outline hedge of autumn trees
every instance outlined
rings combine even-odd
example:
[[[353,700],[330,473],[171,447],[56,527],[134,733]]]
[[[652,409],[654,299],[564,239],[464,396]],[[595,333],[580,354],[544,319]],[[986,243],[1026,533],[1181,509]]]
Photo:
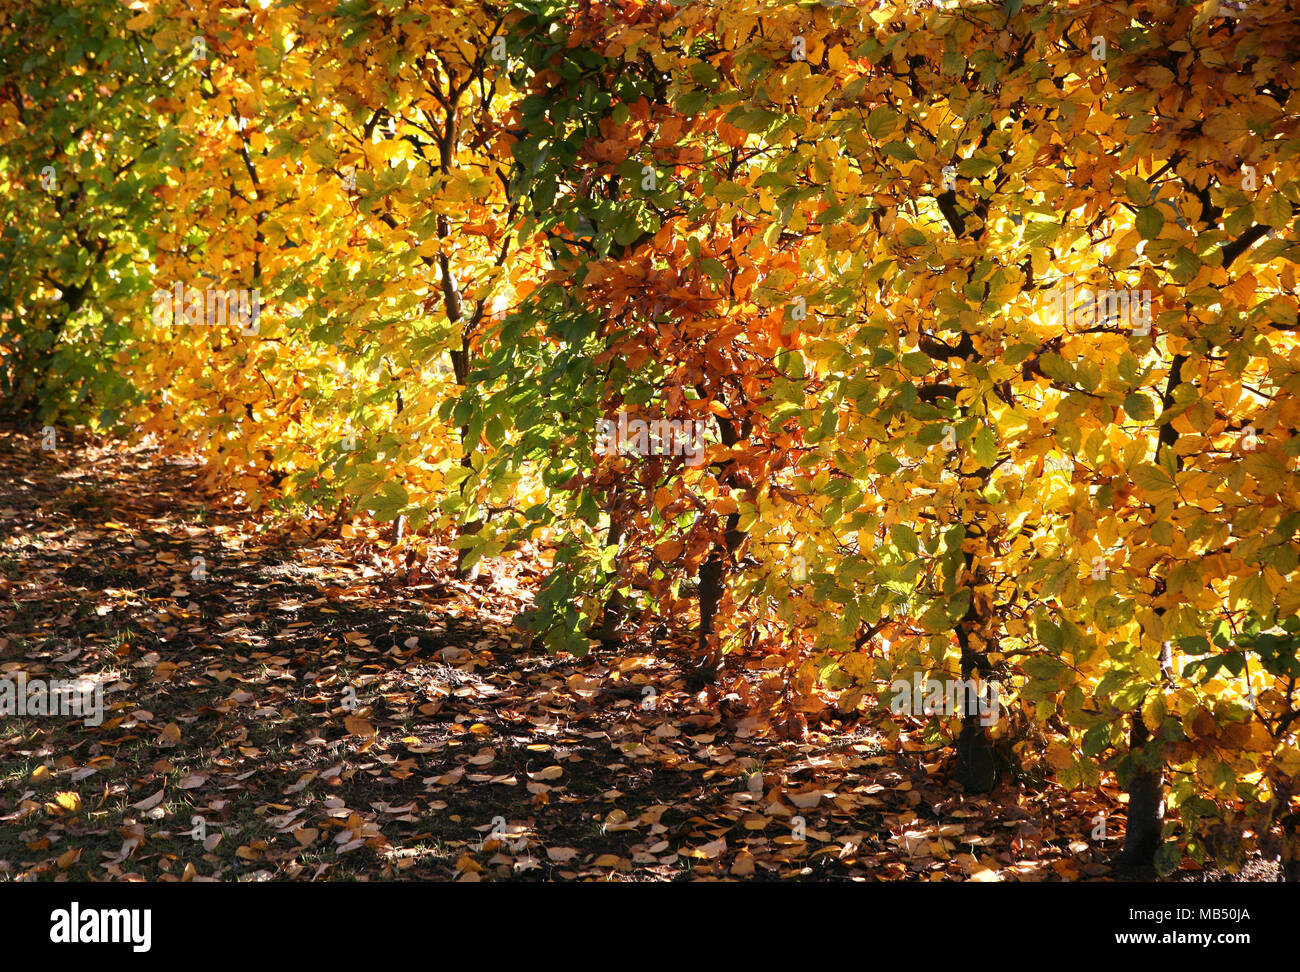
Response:
[[[528,541],[552,564],[529,624],[547,647],[577,652],[675,630],[697,637],[701,680],[722,677],[738,651],[766,673],[757,690],[734,684],[761,724],[794,736],[827,713],[880,712],[891,680],[914,674],[999,680],[1008,717],[987,730],[972,716],[928,724],[955,748],[952,775],[974,791],[992,787],[1001,746],[1076,788],[1115,777],[1130,793],[1125,859],[1171,871],[1184,855],[1231,864],[1255,847],[1299,859],[1300,497],[1296,265],[1300,18],[1289,1],[933,2],[326,0],[206,4],[164,0],[4,0],[0,36],[0,384],[8,408],[33,425],[87,422],[199,453],[215,487],[251,506],[363,514],[455,540],[464,567]],[[602,419],[702,421],[709,443],[701,463],[651,448],[597,451]],[[174,288],[255,293],[261,314],[221,324],[158,309]]]

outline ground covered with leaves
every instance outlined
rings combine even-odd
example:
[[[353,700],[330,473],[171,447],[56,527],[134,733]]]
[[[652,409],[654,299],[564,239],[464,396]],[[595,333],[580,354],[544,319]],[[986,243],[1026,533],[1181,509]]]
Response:
[[[970,797],[945,781],[944,750],[921,741],[918,722],[886,734],[865,723],[780,742],[741,704],[751,673],[734,663],[717,687],[695,695],[688,688],[688,653],[670,644],[636,645],[577,658],[537,651],[515,622],[544,566],[544,555],[528,549],[491,561],[474,581],[457,580],[449,548],[390,546],[383,531],[317,520],[257,518],[199,490],[196,466],[151,450],[82,436],[45,452],[38,437],[6,432],[0,435],[0,678],[90,678],[102,683],[105,710],[98,726],[70,716],[5,717],[0,723],[0,880],[187,880],[343,879],[518,880],[878,879],[1020,881],[1104,878],[1121,833],[1093,840],[1096,813],[1122,811],[1117,790],[1072,794],[1045,781],[1009,780],[987,797]]]

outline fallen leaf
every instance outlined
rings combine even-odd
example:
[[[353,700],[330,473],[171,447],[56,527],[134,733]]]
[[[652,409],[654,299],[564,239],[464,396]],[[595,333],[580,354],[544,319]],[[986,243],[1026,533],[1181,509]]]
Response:
[[[151,809],[161,803],[164,797],[165,789],[161,789],[152,795],[136,803],[130,804],[133,809],[144,811]]]
[[[363,718],[356,716],[347,716],[344,720],[344,724],[348,733],[359,737],[366,738],[376,735],[376,730],[373,725]]]

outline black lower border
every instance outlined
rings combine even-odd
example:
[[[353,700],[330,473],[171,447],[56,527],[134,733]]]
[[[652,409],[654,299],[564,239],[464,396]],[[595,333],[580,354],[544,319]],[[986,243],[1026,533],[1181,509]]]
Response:
[[[891,956],[927,961],[1037,946],[1055,950],[1197,949],[1223,955],[1261,947],[1295,956],[1300,942],[1300,898],[1295,885],[1246,883],[1164,884],[1115,883],[971,885],[877,884],[594,884],[546,885],[354,883],[348,884],[117,884],[11,883],[0,885],[0,929],[8,940],[53,957],[75,951],[81,960],[227,960],[247,957],[342,960],[347,956],[448,962],[468,948],[488,959],[622,956],[681,955],[683,949],[776,961],[814,962],[822,949],[864,958]],[[87,943],[81,936],[113,936],[127,941]],[[148,950],[141,942],[148,910]]]

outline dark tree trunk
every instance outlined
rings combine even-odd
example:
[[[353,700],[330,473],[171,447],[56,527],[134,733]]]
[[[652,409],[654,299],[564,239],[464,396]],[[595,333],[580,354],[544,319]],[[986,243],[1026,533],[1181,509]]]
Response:
[[[470,343],[467,335],[462,338],[461,349],[449,351],[455,380],[463,388],[467,388],[470,359]],[[459,294],[449,268],[443,263],[444,287],[449,316],[454,321],[460,320],[461,308]],[[465,563],[468,553],[468,549],[462,548],[458,550],[456,571],[459,578],[472,581],[477,579],[480,566],[476,563],[467,569]],[[472,446],[470,440],[470,429],[468,425],[459,429],[462,451],[461,467],[472,468]],[[463,525],[458,532],[462,537],[476,534],[483,526],[482,520],[476,519]],[[465,491],[462,484],[462,496]]]
[[[736,551],[744,540],[744,533],[738,530],[739,514],[729,514],[726,520],[724,540],[722,544],[715,544],[698,571],[700,619],[698,638],[699,663],[691,681],[693,687],[714,683],[723,669],[721,654],[710,643],[715,618],[724,593],[726,569]],[[717,417],[721,443],[730,448],[738,444],[743,436],[730,419]],[[740,486],[733,465],[729,463],[718,481],[732,488]],[[696,386],[702,397],[707,397],[706,389]],[[749,435],[749,426],[746,420],[742,434]]]
[[[1124,844],[1118,862],[1122,868],[1147,868],[1153,865],[1155,855],[1161,843],[1161,823],[1163,815],[1163,782],[1161,774],[1140,764],[1136,768],[1127,790],[1129,798],[1127,823]],[[1149,738],[1149,732],[1139,712],[1133,712],[1130,739],[1130,753],[1136,760]]]
[[[695,678],[696,684],[711,684],[716,681],[723,668],[721,654],[710,645],[710,637],[714,630],[714,621],[725,590],[725,574],[727,565],[735,551],[743,540],[744,534],[736,528],[739,520],[739,514],[732,514],[727,517],[724,544],[715,545],[701,566],[698,574],[699,588],[700,624],[698,638],[699,663]]]
[[[968,623],[978,623],[979,619],[973,603],[958,626],[956,632],[961,650],[961,669],[963,681],[963,713],[962,728],[956,744],[956,758],[951,778],[962,785],[967,793],[987,793],[997,785],[998,773],[993,745],[980,721],[977,700],[970,691],[969,682],[977,676],[987,677],[983,660],[970,646]]]
[[[977,717],[966,716],[956,746],[956,759],[951,779],[961,784],[968,793],[987,793],[997,785],[998,773],[993,746]]]
[[[603,607],[601,622],[596,634],[603,647],[610,648],[622,643],[617,631],[626,618],[626,606],[622,595],[616,586],[607,599]],[[617,547],[621,550],[623,527],[618,514],[619,495],[616,490],[610,509],[610,524],[607,539],[607,547]]]
[[[1135,768],[1127,790],[1129,798],[1127,824],[1124,845],[1117,862],[1123,868],[1146,868],[1151,866],[1161,842],[1161,822],[1164,807],[1163,774],[1160,769],[1151,769],[1141,754],[1151,737],[1143,720],[1140,706],[1131,714],[1130,755],[1135,761]],[[1171,361],[1170,370],[1161,399],[1165,415],[1172,415],[1175,389],[1181,381],[1181,370],[1187,359],[1187,355],[1175,355]],[[1160,426],[1155,458],[1160,459],[1163,450],[1174,449],[1180,434],[1169,419]],[[1170,648],[1166,645],[1161,648],[1160,663],[1164,679],[1168,681],[1172,676],[1172,660]],[[1165,579],[1157,578],[1156,594],[1165,594]],[[1182,470],[1182,458],[1175,455],[1176,468]],[[1162,618],[1166,609],[1158,606],[1155,613]]]

